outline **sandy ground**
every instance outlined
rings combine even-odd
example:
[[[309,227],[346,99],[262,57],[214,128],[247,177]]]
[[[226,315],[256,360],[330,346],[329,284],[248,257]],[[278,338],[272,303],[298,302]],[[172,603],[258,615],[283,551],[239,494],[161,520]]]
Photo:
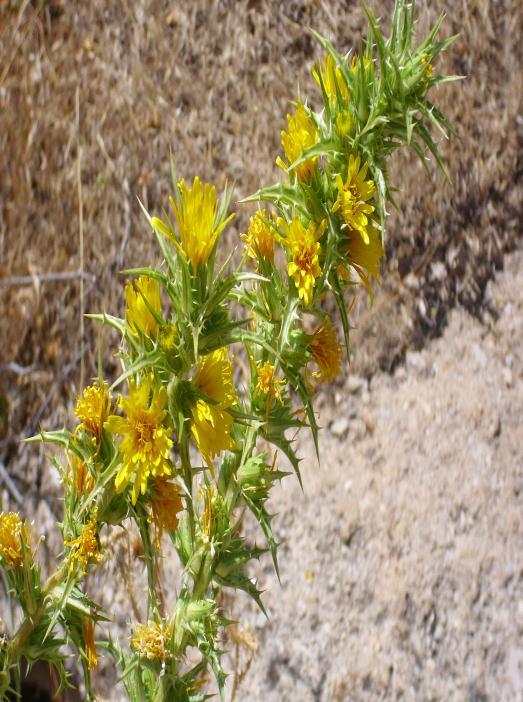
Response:
[[[335,406],[326,396],[320,410],[322,467],[314,463],[312,443],[302,438],[304,494],[294,479],[288,479],[274,497],[275,529],[283,541],[280,551],[282,580],[280,587],[267,560],[258,575],[271,620],[250,608],[241,614],[242,623],[249,620],[260,646],[237,696],[237,700],[292,702],[399,700],[498,702],[523,700],[523,527],[521,519],[523,492],[523,301],[522,297],[523,251],[507,257],[505,269],[488,288],[485,318],[481,323],[462,310],[452,312],[445,334],[420,352],[411,352],[393,375],[376,374],[370,383],[352,376],[336,394]]]

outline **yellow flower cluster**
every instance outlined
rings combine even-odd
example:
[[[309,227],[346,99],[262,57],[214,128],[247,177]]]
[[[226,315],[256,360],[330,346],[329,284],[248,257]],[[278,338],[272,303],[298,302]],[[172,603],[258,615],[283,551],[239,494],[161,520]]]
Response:
[[[78,398],[75,410],[75,415],[81,422],[78,428],[89,432],[98,439],[100,439],[105,421],[106,421],[110,410],[111,400],[111,396],[106,383],[97,383],[85,388],[81,397]]]
[[[24,544],[30,547],[31,539],[31,534],[30,527],[28,522],[23,523],[19,514],[11,512],[5,513],[0,513],[0,556],[5,567],[16,569],[22,564],[23,558],[23,548]]]
[[[309,349],[316,364],[319,370],[312,374],[319,382],[324,381],[332,382],[336,377],[340,370],[341,356],[341,348],[337,339],[335,330],[330,319],[327,319],[314,333],[309,343]]]
[[[317,142],[318,134],[316,128],[307,113],[301,101],[298,101],[294,115],[287,115],[288,127],[288,132],[281,131],[283,149],[289,164],[285,165],[283,161],[278,157],[277,163],[284,171],[288,172],[291,165],[301,157],[304,150],[312,146]],[[314,172],[316,156],[306,160],[294,169],[299,181],[308,181]]]
[[[359,232],[365,244],[369,244],[369,217],[375,210],[374,206],[368,204],[376,192],[374,180],[365,180],[368,169],[368,163],[363,164],[360,169],[361,160],[359,156],[355,157],[351,155],[349,160],[347,179],[344,183],[340,174],[335,178],[338,190],[338,197],[332,209],[333,212],[340,211],[345,223],[348,228]]]
[[[91,562],[95,562],[100,559],[99,546],[96,520],[93,519],[84,526],[79,537],[65,543],[70,549],[70,570],[74,569],[75,564],[79,565],[85,574],[87,566]]]
[[[307,307],[312,300],[316,278],[321,274],[319,259],[321,248],[319,240],[326,228],[325,220],[319,225],[312,221],[305,227],[299,218],[295,218],[288,224],[282,220],[279,220],[286,235],[282,242],[289,252],[291,259],[288,263],[287,269],[288,273],[294,280],[300,299],[302,299]]]
[[[203,357],[199,362],[193,382],[194,386],[202,393],[209,398],[210,402],[202,398],[198,399],[192,409],[192,419],[191,429],[201,455],[210,467],[213,459],[222,451],[234,449],[235,444],[230,432],[233,422],[233,418],[227,410],[234,406],[238,402],[233,382],[233,369],[226,348],[221,348]]]
[[[257,374],[258,380],[255,391],[257,395],[266,396],[268,402],[269,402],[276,398],[281,402],[283,402],[281,392],[287,381],[275,378],[275,368],[271,363],[267,361],[262,366],[257,369]]]
[[[166,416],[167,394],[165,387],[153,387],[153,375],[143,377],[140,384],[131,383],[129,397],[120,399],[120,404],[126,416],[111,415],[105,425],[109,432],[125,436],[119,447],[122,457],[122,464],[115,481],[116,491],[121,492],[133,480],[132,503],[136,504],[139,493],[145,494],[147,488],[148,480],[151,475],[155,477],[171,474],[170,451],[173,444],[168,427],[163,424]]]
[[[323,66],[321,60],[318,62],[317,66],[312,69],[312,74],[318,85],[323,87],[327,96],[332,103],[336,103],[339,95],[345,103],[349,97],[349,90],[339,66],[336,66],[335,62],[331,54],[327,54],[324,59]]]
[[[156,545],[159,547],[163,531],[171,532],[176,530],[179,522],[178,515],[183,509],[183,504],[180,495],[180,490],[177,484],[169,481],[166,478],[160,477],[155,480],[153,487],[151,501],[151,508],[154,522],[157,528]]]
[[[133,284],[129,283],[125,286],[126,308],[126,318],[131,331],[135,335],[142,334],[151,338],[155,338],[158,332],[158,324],[157,317],[161,317],[161,309],[160,288],[158,283],[155,279],[145,276],[140,276]]]
[[[217,225],[218,204],[215,187],[208,184],[203,184],[199,178],[195,177],[191,188],[187,188],[183,178],[178,184],[181,201],[179,205],[171,197],[171,203],[177,223],[183,251],[195,271],[199,266],[204,265],[213,251],[218,238],[223,229],[234,216],[234,213]]]
[[[251,217],[247,233],[241,236],[245,243],[248,256],[255,261],[259,261],[260,257],[271,263],[274,259],[275,238],[273,229],[267,222],[264,212],[258,211]]]
[[[149,622],[146,624],[136,624],[131,639],[131,646],[138,655],[149,660],[158,660],[165,661],[170,655],[168,649],[168,643],[171,636],[171,629],[165,622]]]

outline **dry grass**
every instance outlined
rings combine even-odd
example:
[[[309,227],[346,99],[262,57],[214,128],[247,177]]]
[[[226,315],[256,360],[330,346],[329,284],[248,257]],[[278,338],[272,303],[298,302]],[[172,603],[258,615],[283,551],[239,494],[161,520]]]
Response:
[[[226,179],[235,181],[238,197],[276,179],[279,132],[298,85],[305,95],[318,96],[308,69],[319,53],[306,28],[310,26],[330,37],[341,51],[356,46],[365,21],[359,3],[321,0],[283,3],[270,0],[161,2],[157,0],[69,3],[64,0],[3,1],[0,19],[0,277],[32,276],[32,285],[1,285],[0,457],[22,489],[37,494],[42,473],[19,451],[18,438],[36,430],[40,423],[55,425],[66,419],[80,384],[80,358],[85,360],[86,377],[95,373],[96,348],[109,349],[113,341],[87,321],[82,339],[81,309],[121,311],[123,298],[118,271],[157,256],[139,209],[138,196],[151,211],[161,211],[169,191],[169,152],[172,148],[179,173],[189,178],[197,173],[222,185]],[[456,300],[477,308],[485,283],[505,251],[515,245],[521,230],[521,125],[517,125],[520,95],[522,14],[516,1],[448,0],[444,32],[462,34],[446,58],[446,70],[469,76],[462,84],[449,86],[437,96],[463,137],[443,146],[454,183],[446,185],[438,174],[427,175],[409,156],[398,157],[393,168],[401,208],[390,217],[386,284],[373,312],[361,314],[359,335],[366,337],[355,357],[356,366],[365,372],[395,363],[408,344],[440,331],[448,309]],[[38,275],[84,269],[89,278],[70,280],[40,280]],[[426,3],[420,10],[420,26],[426,27],[442,4]],[[241,210],[230,239],[246,224],[247,211]],[[388,14],[392,2],[373,4]]]

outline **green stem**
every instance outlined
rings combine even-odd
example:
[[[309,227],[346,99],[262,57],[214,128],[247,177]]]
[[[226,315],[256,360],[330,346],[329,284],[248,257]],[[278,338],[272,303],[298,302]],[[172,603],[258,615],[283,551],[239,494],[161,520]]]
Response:
[[[45,612],[46,608],[45,601],[48,594],[63,580],[68,565],[64,562],[47,580],[44,584],[40,593],[41,603],[33,615],[27,615],[21,624],[16,633],[9,643],[7,650],[7,660],[16,660],[20,655],[26,642],[40,622]]]

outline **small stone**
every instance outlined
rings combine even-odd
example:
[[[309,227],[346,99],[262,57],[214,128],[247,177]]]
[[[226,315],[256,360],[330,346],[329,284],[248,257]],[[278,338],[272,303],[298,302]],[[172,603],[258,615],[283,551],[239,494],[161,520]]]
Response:
[[[431,275],[433,279],[442,282],[447,276],[447,272],[445,264],[441,262],[433,262],[430,268]]]
[[[361,419],[357,418],[350,423],[350,432],[353,437],[357,440],[364,438],[367,432],[367,428],[365,422]]]
[[[508,388],[512,387],[513,383],[513,376],[512,371],[507,367],[503,367],[502,372],[503,380],[507,388]]]
[[[501,421],[499,416],[495,416],[488,429],[488,439],[492,440],[499,437],[501,433]]]
[[[407,374],[406,370],[404,366],[398,366],[395,371],[394,375],[397,380],[402,381],[406,379],[407,375]]]
[[[331,424],[330,429],[331,433],[335,436],[339,438],[343,437],[347,432],[349,428],[349,420],[345,417],[340,417]]]
[[[362,415],[362,419],[365,425],[366,429],[369,434],[373,433],[375,428],[375,424],[373,418],[369,412],[364,412]]]
[[[425,371],[426,366],[426,361],[424,356],[421,352],[413,351],[408,351],[406,355],[406,363],[408,367],[419,372]]]
[[[349,375],[347,382],[347,389],[352,393],[357,393],[361,391],[367,384],[365,379],[359,376],[355,375]]]
[[[403,280],[404,285],[410,289],[415,290],[419,289],[419,280],[415,274],[411,272],[406,276]]]
[[[176,25],[177,23],[177,15],[176,10],[173,10],[166,16],[165,21],[167,25],[167,26],[172,27]]]

